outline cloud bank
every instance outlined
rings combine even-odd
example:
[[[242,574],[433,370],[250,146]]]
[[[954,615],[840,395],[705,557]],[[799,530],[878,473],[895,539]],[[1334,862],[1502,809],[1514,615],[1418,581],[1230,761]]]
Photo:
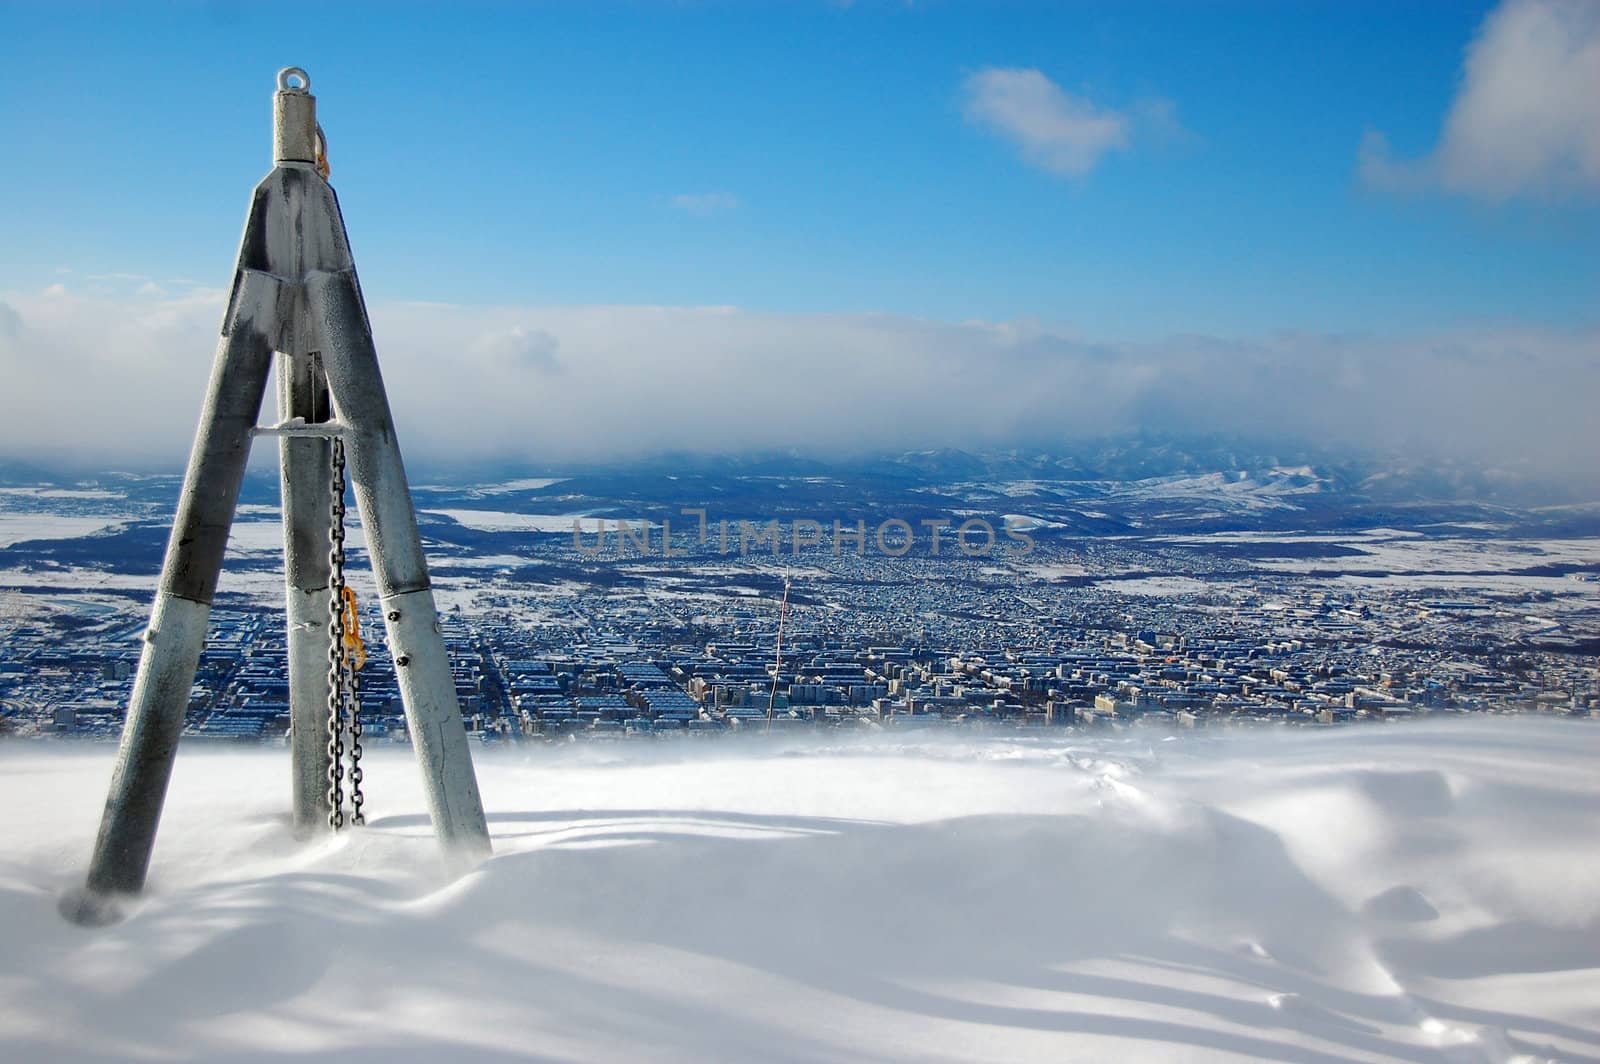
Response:
[[[1417,160],[1395,159],[1382,132],[1368,131],[1359,153],[1359,174],[1369,186],[1391,190],[1439,189],[1496,203],[1522,194],[1559,195],[1600,192],[1600,4],[1590,0],[1508,0],[1487,17],[1466,54],[1462,81],[1433,152]]]
[[[1389,449],[1498,466],[1519,463],[1550,475],[1592,475],[1600,424],[1591,414],[1600,391],[1600,331],[1504,330],[1400,338],[1288,334],[1242,339],[1180,337],[1149,344],[1097,343],[1033,321],[950,323],[888,315],[766,313],[732,308],[631,306],[495,307],[391,303],[370,308],[387,383],[407,454],[428,462],[612,460],[670,452],[721,453],[785,449],[840,455],[929,447],[1039,446],[1137,430],[1221,433],[1289,441]],[[5,296],[0,304],[0,379],[5,380],[0,455],[42,461],[177,468],[186,457],[214,350],[224,295],[212,289],[159,297],[85,295],[57,288],[47,293]]]

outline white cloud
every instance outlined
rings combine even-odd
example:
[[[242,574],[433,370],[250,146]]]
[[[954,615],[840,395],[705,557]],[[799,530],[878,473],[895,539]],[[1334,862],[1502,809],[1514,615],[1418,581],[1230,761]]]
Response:
[[[969,120],[1015,143],[1026,162],[1060,176],[1075,177],[1088,173],[1110,152],[1128,148],[1135,124],[1130,115],[1098,106],[1088,100],[1065,92],[1038,69],[984,68],[970,75],[964,82],[964,113]]]
[[[1496,202],[1527,193],[1547,195],[1600,190],[1600,4],[1590,0],[1507,0],[1486,18],[1467,52],[1462,81],[1433,152],[1417,160],[1395,159],[1383,134],[1370,131],[1363,140],[1358,161],[1360,176],[1370,186],[1394,190],[1434,188]]]
[[[735,210],[741,205],[737,196],[724,192],[710,192],[698,194],[679,194],[671,197],[669,203],[673,208],[698,216],[706,216],[721,212]]]
[[[505,330],[487,333],[479,337],[475,345],[477,352],[487,358],[491,364],[510,371],[535,370],[544,373],[560,373],[562,366],[557,356],[559,341],[546,331],[519,324]]]
[[[948,323],[888,315],[767,313],[727,308],[630,306],[498,307],[379,303],[371,315],[401,436],[408,454],[434,460],[599,460],[674,451],[710,453],[791,448],[838,454],[922,447],[1040,445],[1146,427],[1414,450],[1498,465],[1515,462],[1592,478],[1600,431],[1591,409],[1600,390],[1600,331],[1505,330],[1399,338],[1347,338],[1300,334],[1234,340],[1184,336],[1150,344],[1095,343],[1031,321]],[[0,455],[177,466],[187,453],[215,347],[224,294],[214,291],[146,299],[67,293],[5,296],[0,305],[0,380],[5,381]]]

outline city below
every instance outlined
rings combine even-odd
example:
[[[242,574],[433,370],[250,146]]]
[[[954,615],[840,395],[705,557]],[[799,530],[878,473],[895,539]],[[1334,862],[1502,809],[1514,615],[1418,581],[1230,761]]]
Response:
[[[587,475],[415,489],[460,703],[470,732],[486,744],[638,740],[829,729],[1203,728],[1229,724],[1324,726],[1438,714],[1534,712],[1585,717],[1600,709],[1600,549],[1592,506],[1509,507],[1499,502],[1392,505],[1308,467],[1173,473],[1120,481],[1066,476],[959,480],[952,455],[901,460],[913,473],[861,483],[812,471],[734,471],[722,477]],[[115,474],[58,483],[13,483],[0,490],[0,719],[14,736],[115,738],[122,725],[177,480]],[[289,725],[276,482],[252,477],[236,523],[206,650],[190,697],[186,738],[282,742]],[[404,717],[356,527],[349,562],[370,657],[358,678],[365,741],[406,741]]]

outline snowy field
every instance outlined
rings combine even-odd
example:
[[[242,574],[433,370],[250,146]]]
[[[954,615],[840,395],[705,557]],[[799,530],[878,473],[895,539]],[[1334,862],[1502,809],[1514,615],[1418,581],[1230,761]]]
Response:
[[[120,522],[108,517],[76,517],[37,513],[0,513],[0,549],[35,540],[80,538],[93,535],[117,527]]]
[[[581,534],[594,535],[603,529],[616,536],[618,526],[615,518],[592,518],[577,514],[555,514],[525,513],[472,509],[425,509],[422,513],[446,517],[469,529],[485,532],[532,532],[573,534],[576,524]],[[623,519],[637,533],[642,528],[655,527],[655,522],[640,519]]]
[[[1600,1060],[1600,726],[1529,718],[1318,732],[1071,737],[1065,741],[870,739],[829,746],[719,742],[482,752],[477,759],[497,856],[453,883],[440,870],[408,753],[390,748],[369,756],[370,827],[329,841],[296,844],[285,825],[286,751],[182,749],[146,897],[121,926],[84,931],[56,916],[56,896],[82,876],[111,763],[105,747],[0,746],[0,1060],[393,1060],[1474,1061]]]

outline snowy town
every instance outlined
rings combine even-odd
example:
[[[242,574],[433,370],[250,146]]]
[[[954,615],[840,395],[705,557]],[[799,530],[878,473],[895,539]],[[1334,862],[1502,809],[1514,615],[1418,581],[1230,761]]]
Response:
[[[1057,542],[1042,536],[1025,569],[997,567],[991,559],[805,549],[770,558],[722,558],[686,534],[677,565],[614,543],[602,558],[559,533],[528,534],[523,559],[446,557],[439,566],[444,636],[468,733],[488,744],[642,740],[827,729],[1201,728],[1238,725],[1319,727],[1443,714],[1530,713],[1583,716],[1600,709],[1600,680],[1590,634],[1600,625],[1600,584],[1591,570],[1485,581],[1456,577],[1458,586],[1262,572],[1259,566],[1149,542]],[[6,729],[17,736],[114,740],[119,734],[145,626],[136,589],[117,597],[94,592],[92,571],[51,591],[37,584],[0,591],[12,606],[48,601],[50,610],[11,608],[0,622],[0,700]],[[249,588],[220,600],[190,698],[184,736],[231,741],[282,741],[290,723],[283,620],[263,548],[260,573],[240,574]],[[359,704],[368,741],[406,741],[401,699],[375,610],[362,618],[369,660],[359,675]],[[1181,565],[1187,576],[1137,576]]]

